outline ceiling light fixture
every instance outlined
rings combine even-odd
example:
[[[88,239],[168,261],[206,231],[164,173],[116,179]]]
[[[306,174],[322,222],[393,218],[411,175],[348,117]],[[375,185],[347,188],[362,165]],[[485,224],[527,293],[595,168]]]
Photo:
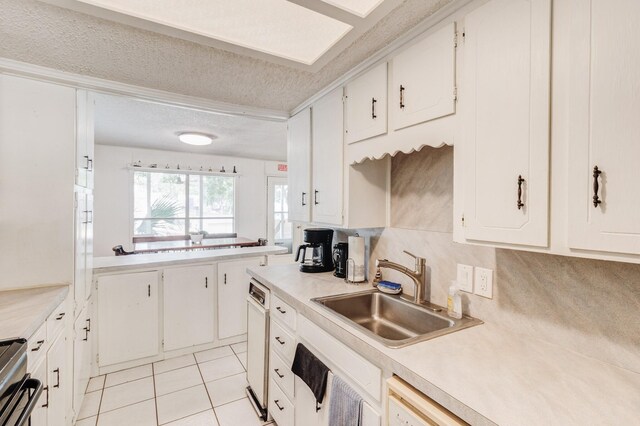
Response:
[[[186,144],[193,145],[202,146],[211,144],[214,138],[213,136],[201,133],[189,132],[182,133],[178,133],[178,137],[180,141]]]

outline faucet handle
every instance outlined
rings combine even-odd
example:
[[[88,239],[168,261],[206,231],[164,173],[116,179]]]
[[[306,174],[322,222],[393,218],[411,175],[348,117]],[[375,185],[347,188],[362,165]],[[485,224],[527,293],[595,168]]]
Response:
[[[419,269],[426,263],[426,259],[422,257],[417,256],[410,252],[406,250],[403,250],[404,253],[410,256],[415,259],[415,265],[417,271]]]

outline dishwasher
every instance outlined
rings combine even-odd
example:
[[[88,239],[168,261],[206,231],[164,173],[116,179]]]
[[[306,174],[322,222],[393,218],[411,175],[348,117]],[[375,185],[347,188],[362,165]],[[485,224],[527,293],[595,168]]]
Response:
[[[249,385],[246,389],[249,399],[261,420],[267,421],[268,384],[269,342],[269,306],[270,290],[254,279],[250,279],[249,294],[247,298],[247,380]]]

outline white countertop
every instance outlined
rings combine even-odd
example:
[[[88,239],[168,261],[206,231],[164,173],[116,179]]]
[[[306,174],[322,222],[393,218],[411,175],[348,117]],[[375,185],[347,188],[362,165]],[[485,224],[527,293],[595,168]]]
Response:
[[[156,268],[191,263],[228,260],[267,255],[286,253],[287,249],[279,246],[257,246],[252,247],[221,249],[211,250],[178,252],[172,253],[160,253],[98,257],[94,258],[93,270],[95,274],[115,272],[144,268]]]
[[[18,290],[4,291],[0,292],[0,340],[16,338],[28,338],[45,322],[48,317],[64,300],[69,291],[69,286],[65,285],[45,287]]]
[[[369,284],[349,285],[327,273],[319,274],[306,274],[299,272],[296,265],[277,265],[249,270],[250,274],[305,316],[382,368],[390,370],[471,424],[536,425],[636,424],[640,415],[640,374],[588,357],[542,341],[516,334],[496,324],[484,324],[399,349],[390,349],[377,342],[356,327],[341,320],[309,300],[318,297],[360,291],[372,288]]]

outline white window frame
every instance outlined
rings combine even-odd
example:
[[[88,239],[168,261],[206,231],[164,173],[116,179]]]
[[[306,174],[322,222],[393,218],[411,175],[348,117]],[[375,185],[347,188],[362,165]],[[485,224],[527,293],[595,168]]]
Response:
[[[135,220],[155,219],[153,218],[140,218],[134,217],[135,213],[135,202],[134,177],[136,172],[148,173],[147,182],[147,205],[150,205],[150,173],[160,173],[185,175],[185,217],[175,217],[175,219],[185,220],[185,235],[189,235],[189,229],[191,221],[200,221],[200,229],[202,229],[202,221],[208,219],[232,219],[232,233],[237,233],[237,206],[238,202],[237,185],[237,179],[241,176],[236,173],[228,173],[204,172],[188,170],[172,169],[164,169],[140,167],[130,167],[129,190],[130,191],[129,198],[130,199],[129,218],[130,225],[129,227],[130,239],[137,237],[152,237],[155,235],[147,234],[135,234]],[[229,217],[205,217],[201,216],[196,218],[189,218],[189,177],[193,175],[200,176],[215,176],[229,178],[233,178],[233,216]],[[203,179],[200,179],[200,197],[203,198]]]

